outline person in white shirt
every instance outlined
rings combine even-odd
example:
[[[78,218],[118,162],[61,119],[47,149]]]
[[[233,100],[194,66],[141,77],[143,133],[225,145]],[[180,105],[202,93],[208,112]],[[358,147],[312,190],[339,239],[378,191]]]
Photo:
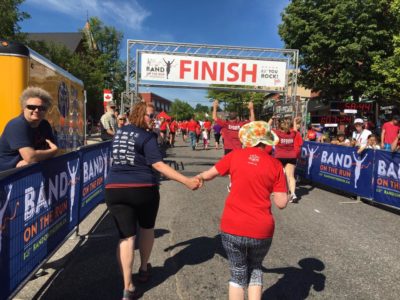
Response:
[[[364,128],[364,122],[361,118],[357,118],[354,120],[354,124],[356,131],[354,131],[352,137],[355,142],[355,146],[358,147],[364,147],[367,145],[368,137],[373,133],[367,129]]]

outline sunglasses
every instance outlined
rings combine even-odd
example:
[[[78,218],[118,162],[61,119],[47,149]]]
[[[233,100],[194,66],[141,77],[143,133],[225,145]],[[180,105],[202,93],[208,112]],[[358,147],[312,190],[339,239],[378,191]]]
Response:
[[[146,117],[147,115],[150,119],[154,119],[154,114],[152,113],[150,114],[146,114]]]
[[[26,107],[28,110],[35,111],[37,109],[42,112],[46,111],[48,109],[44,106],[36,105],[26,105]]]
[[[124,118],[119,118],[118,120],[123,121],[127,120]]]

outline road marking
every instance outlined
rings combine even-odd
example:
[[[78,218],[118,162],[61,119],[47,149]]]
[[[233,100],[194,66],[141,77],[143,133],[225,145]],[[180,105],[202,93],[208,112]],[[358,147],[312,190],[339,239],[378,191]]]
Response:
[[[316,209],[314,209],[315,212],[320,213],[320,211]]]

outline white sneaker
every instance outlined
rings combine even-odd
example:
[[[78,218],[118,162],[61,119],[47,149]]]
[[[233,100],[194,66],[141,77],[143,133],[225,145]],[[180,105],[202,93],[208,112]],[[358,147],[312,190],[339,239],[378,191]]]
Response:
[[[230,182],[227,186],[227,189],[229,193],[231,190],[231,184]]]
[[[296,195],[294,194],[293,193],[290,197],[290,198],[289,202],[293,203],[297,203],[298,201],[298,199]]]

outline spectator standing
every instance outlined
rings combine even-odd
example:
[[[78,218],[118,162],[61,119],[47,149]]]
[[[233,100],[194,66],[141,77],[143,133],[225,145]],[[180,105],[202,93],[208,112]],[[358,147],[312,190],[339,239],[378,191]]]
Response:
[[[313,125],[309,125],[308,128],[307,134],[306,137],[308,141],[315,141],[313,142],[317,141],[317,131],[311,126]]]
[[[117,121],[117,127],[120,128],[124,126],[125,126],[126,122],[126,118],[125,116],[120,114],[119,116],[118,114]]]
[[[112,139],[114,136],[116,131],[117,125],[116,117],[114,111],[116,106],[115,106],[114,102],[110,101],[111,102],[107,102],[106,109],[106,111],[102,116],[100,120],[101,130],[101,138],[103,141]]]
[[[217,164],[208,170],[198,175],[199,179],[207,181],[212,179],[219,175],[223,176],[231,174],[232,188],[225,202],[220,226],[222,243],[228,258],[231,277],[229,283],[229,299],[244,299],[245,290],[247,287],[248,299],[261,299],[262,293],[262,263],[270,247],[274,231],[274,220],[271,210],[271,194],[273,194],[273,200],[276,206],[281,209],[285,208],[287,204],[287,190],[285,177],[281,163],[266,153],[264,145],[273,145],[268,123],[261,121],[256,121],[244,125],[239,132],[241,142],[245,148],[233,151],[224,156]]]
[[[381,147],[382,149],[390,151],[391,149],[391,145],[397,136],[399,132],[399,126],[400,116],[398,115],[393,115],[392,120],[383,124],[381,134]]]
[[[376,150],[380,149],[380,146],[378,145],[377,138],[375,134],[370,134],[367,141],[367,145],[363,147],[360,147],[358,151],[356,152],[360,154],[364,149],[372,149]]]
[[[356,118],[354,121],[354,125],[356,130],[353,133],[352,138],[355,142],[355,146],[358,147],[363,147],[367,145],[368,136],[372,134],[372,132],[367,129],[364,128],[364,123],[363,119],[359,118]]]
[[[154,107],[151,103],[140,102],[134,106],[129,117],[130,124],[119,129],[116,134],[112,145],[113,163],[105,184],[106,184],[105,198],[107,206],[115,222],[120,237],[117,252],[117,257],[124,282],[123,299],[137,299],[140,295],[133,284],[132,279],[132,268],[134,257],[134,244],[138,223],[140,229],[139,246],[141,262],[139,270],[138,282],[145,282],[149,280],[150,276],[151,265],[148,263],[154,242],[154,227],[159,205],[159,177],[158,172],[171,179],[179,182],[193,190],[199,187],[200,183],[198,179],[185,177],[164,163],[157,144],[157,137],[151,130],[153,125]]]
[[[23,166],[28,164],[45,160],[53,157],[57,154],[58,148],[55,141],[50,124],[45,118],[46,112],[50,108],[52,99],[48,92],[38,87],[28,87],[21,95],[20,99],[22,110],[21,115],[9,121],[6,126],[0,138],[0,171]]]
[[[229,119],[226,121],[219,119],[217,116],[218,100],[213,101],[213,119],[216,124],[220,125],[222,129],[221,128],[224,138],[224,153],[227,154],[235,149],[241,149],[242,147],[241,143],[238,136],[239,129],[245,124],[249,122],[245,121],[237,121],[237,112],[229,112]],[[249,102],[248,107],[250,115],[250,121],[255,121],[253,102]]]

